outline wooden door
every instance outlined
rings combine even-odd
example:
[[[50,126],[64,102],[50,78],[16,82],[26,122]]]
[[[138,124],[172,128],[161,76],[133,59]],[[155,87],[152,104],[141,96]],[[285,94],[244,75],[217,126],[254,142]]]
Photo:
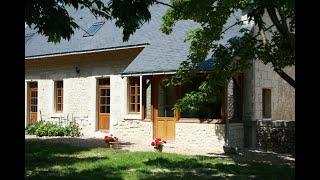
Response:
[[[160,79],[156,80],[155,84],[154,93],[154,109],[155,107],[154,114],[154,127],[155,132],[154,134],[155,138],[162,138],[166,140],[174,140],[175,138],[175,130],[176,116],[176,112],[172,109],[176,100],[176,98],[175,91],[173,87],[166,87],[160,83]]]
[[[33,124],[37,121],[38,109],[38,91],[37,82],[30,82],[29,85],[29,98],[28,96],[29,102],[28,101],[29,108],[28,106],[29,112],[29,124]]]
[[[98,98],[98,130],[109,130],[110,126],[110,79],[106,78],[102,79],[99,79],[98,82],[98,90],[97,94]]]

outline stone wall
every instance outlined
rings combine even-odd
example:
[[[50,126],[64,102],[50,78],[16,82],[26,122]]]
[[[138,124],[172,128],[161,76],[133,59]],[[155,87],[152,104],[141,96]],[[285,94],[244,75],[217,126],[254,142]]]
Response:
[[[295,89],[282,79],[278,74],[274,72],[270,64],[266,65],[259,61],[255,61],[255,102],[254,115],[255,119],[262,119],[262,88],[266,88],[271,90],[271,120],[295,120]],[[294,67],[288,68],[285,69],[288,74],[292,77],[294,77],[295,73]]]
[[[185,150],[188,151],[188,149],[198,148],[200,147],[209,151],[220,152],[224,151],[223,150],[223,146],[225,143],[225,129],[224,124],[213,124],[187,123],[176,123],[176,141],[173,143],[177,146],[180,146],[185,147]]]
[[[253,60],[253,70],[251,75],[254,83],[253,88],[254,97],[253,120],[263,119],[262,114],[262,88],[271,89],[271,120],[295,120],[295,89],[279,76],[273,69],[271,63],[265,64],[258,60]],[[295,66],[284,68],[284,71],[291,77],[295,80]],[[263,18],[263,19],[267,27],[273,24],[270,18],[266,12]],[[271,33],[266,30],[266,39],[271,39]],[[259,28],[255,26],[253,34],[255,35],[259,33]],[[269,30],[275,31],[277,28],[273,27]]]
[[[139,120],[131,120],[133,119],[128,120],[122,119],[117,122],[117,123],[113,125],[113,133],[123,141],[123,142],[127,142],[139,144],[144,144],[149,145],[153,139],[153,126],[152,122],[147,122]]]
[[[257,136],[257,147],[264,150],[269,151],[273,151],[283,153],[295,153],[295,121],[257,121],[257,126],[256,130]]]
[[[244,127],[243,123],[230,123],[229,126],[229,146],[236,147],[244,147]]]
[[[115,55],[106,53],[102,55],[81,55],[39,59],[31,60],[26,60],[25,85],[25,90],[27,94],[27,82],[34,81],[38,81],[38,121],[40,119],[53,122],[57,122],[59,118],[65,119],[74,120],[79,124],[82,133],[87,136],[95,136],[98,134],[102,136],[104,133],[97,132],[97,100],[96,96],[97,78],[106,77],[110,78],[111,97],[110,122],[110,131],[112,131],[112,124],[116,124],[119,119],[123,119],[126,114],[126,87],[126,78],[121,78],[120,74],[128,65],[132,61],[139,51],[133,49],[122,53],[119,52]],[[63,90],[64,106],[62,114],[55,112],[54,103],[54,82],[57,80],[63,80]],[[76,73],[75,68],[76,67],[80,68],[80,73]],[[28,117],[27,105],[24,113],[26,113],[25,117]],[[25,101],[27,102],[27,95]]]

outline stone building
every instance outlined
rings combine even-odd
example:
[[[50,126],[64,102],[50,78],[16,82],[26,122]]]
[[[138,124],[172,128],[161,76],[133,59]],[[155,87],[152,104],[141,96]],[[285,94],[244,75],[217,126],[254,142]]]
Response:
[[[262,64],[258,61],[253,61],[253,66],[241,76],[234,78],[221,96],[228,95],[228,117],[230,122],[227,134],[223,110],[225,102],[209,104],[217,107],[206,120],[202,120],[197,113],[182,113],[172,110],[173,105],[180,96],[183,90],[188,88],[166,88],[161,83],[161,79],[173,75],[183,60],[187,57],[189,44],[183,40],[187,31],[197,26],[194,22],[188,21],[178,22],[171,35],[165,35],[159,30],[162,20],[161,18],[167,8],[156,4],[151,10],[152,18],[150,22],[145,24],[126,42],[122,42],[122,30],[118,28],[111,22],[96,18],[86,9],[79,10],[69,9],[70,13],[78,23],[86,32],[80,29],[76,30],[70,41],[63,40],[56,44],[47,42],[47,38],[38,34],[31,28],[26,28],[25,51],[25,125],[41,120],[54,122],[74,121],[78,123],[84,136],[101,137],[108,134],[114,134],[123,141],[135,143],[150,144],[153,138],[160,137],[167,139],[173,144],[186,149],[197,148],[212,150],[220,152],[228,139],[229,145],[243,147],[245,130],[243,121],[254,121],[259,119],[286,120],[294,120],[294,90],[274,72],[270,66]],[[236,26],[228,31],[221,43],[236,35],[241,35],[238,31],[242,26]],[[236,20],[232,16],[227,23],[231,24]],[[254,25],[247,24],[249,29]],[[240,11],[236,16],[242,16]]]

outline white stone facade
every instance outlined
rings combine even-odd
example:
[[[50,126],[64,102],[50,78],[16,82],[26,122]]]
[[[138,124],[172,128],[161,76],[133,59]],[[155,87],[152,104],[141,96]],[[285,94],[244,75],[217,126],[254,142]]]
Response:
[[[101,56],[81,55],[77,55],[73,57],[68,57],[41,59],[30,60],[26,61],[25,87],[26,91],[26,104],[25,117],[28,117],[27,104],[27,90],[28,82],[33,81],[38,82],[38,120],[57,122],[59,117],[71,120],[74,119],[79,125],[84,136],[102,138],[109,133],[119,137],[122,142],[127,142],[137,144],[143,144],[149,147],[153,137],[153,124],[151,120],[142,122],[140,113],[136,114],[129,114],[127,104],[127,77],[121,77],[120,73],[125,69],[135,56],[134,52],[124,55],[119,55],[115,58],[108,58],[108,55]],[[225,141],[225,128],[224,124],[216,124],[176,122],[176,133],[175,140],[169,143],[173,146],[187,151],[191,149],[198,148],[212,152],[222,152]],[[103,77],[110,77],[110,102],[111,106],[110,111],[110,129],[108,132],[104,131],[99,131],[97,128],[98,119],[97,114],[97,79]],[[54,101],[54,85],[57,80],[63,81],[63,112],[59,113],[55,112]],[[237,131],[229,134],[237,138],[241,132]],[[79,68],[81,73],[76,72],[75,67]],[[238,146],[240,143],[234,143]]]

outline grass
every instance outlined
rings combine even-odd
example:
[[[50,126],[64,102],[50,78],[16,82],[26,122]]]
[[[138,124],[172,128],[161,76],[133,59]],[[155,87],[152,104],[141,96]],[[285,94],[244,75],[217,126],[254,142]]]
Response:
[[[112,150],[105,148],[97,148],[77,147],[64,144],[60,144],[40,142],[26,142],[26,179],[120,179],[294,179],[294,167],[287,165],[276,165],[253,162],[238,162],[230,158],[205,157],[180,155],[171,153],[145,152],[130,152],[119,150]]]

